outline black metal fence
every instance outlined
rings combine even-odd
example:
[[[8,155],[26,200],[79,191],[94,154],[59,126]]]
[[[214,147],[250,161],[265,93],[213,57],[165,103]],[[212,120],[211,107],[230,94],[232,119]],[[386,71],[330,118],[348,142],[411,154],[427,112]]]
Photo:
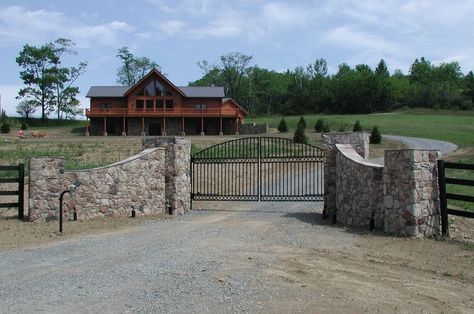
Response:
[[[323,150],[318,147],[312,145],[296,143],[288,139],[272,137],[249,137],[218,144],[192,155],[192,200],[223,201],[323,201]]]
[[[474,180],[457,178],[452,178],[446,177],[446,169],[470,170],[474,170],[474,164],[469,164],[445,162],[444,160],[438,160],[438,175],[440,194],[441,220],[442,220],[442,234],[449,237],[449,229],[448,214],[453,215],[474,218],[474,208],[471,210],[463,210],[448,208],[448,200],[454,200],[474,203],[474,196],[470,195],[464,195],[453,193],[448,193],[446,187],[447,184],[463,186],[474,186]]]
[[[0,208],[5,208],[18,207],[18,218],[23,220],[24,216],[24,172],[25,168],[23,163],[21,163],[17,166],[0,166],[0,173],[2,173],[2,176],[0,176],[0,186],[3,186],[0,189],[0,196],[8,196],[17,195],[18,197],[17,202],[3,202],[0,197]],[[16,189],[11,188],[11,183],[19,183]],[[11,173],[14,172],[19,175],[15,176]],[[8,185],[7,189],[3,187]]]

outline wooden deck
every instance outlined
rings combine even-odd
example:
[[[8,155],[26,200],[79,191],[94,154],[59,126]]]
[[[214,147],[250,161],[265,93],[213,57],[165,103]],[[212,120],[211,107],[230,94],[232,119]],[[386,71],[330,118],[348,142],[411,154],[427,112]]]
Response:
[[[106,109],[98,108],[90,108],[86,109],[85,113],[88,118],[95,117],[194,117],[198,118],[205,117],[228,117],[239,117],[239,109],[215,108],[202,109],[188,108],[146,108],[141,109],[131,108],[110,108]]]

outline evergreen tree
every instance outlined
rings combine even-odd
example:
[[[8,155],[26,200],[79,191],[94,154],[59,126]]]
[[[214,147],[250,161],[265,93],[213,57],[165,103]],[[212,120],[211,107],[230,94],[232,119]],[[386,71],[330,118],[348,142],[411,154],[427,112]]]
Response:
[[[305,134],[305,128],[300,126],[301,127],[298,127],[294,134],[294,135],[293,139],[295,143],[300,143],[307,144],[308,140],[307,136]]]
[[[358,119],[354,125],[353,130],[353,132],[360,132],[362,131],[362,127],[359,120]]]
[[[382,141],[382,137],[380,132],[377,126],[374,126],[371,133],[370,138],[370,144],[380,144]]]
[[[320,118],[321,119],[318,119],[316,123],[314,128],[317,133],[323,132],[324,128],[324,120]]]
[[[282,118],[278,126],[278,128],[277,128],[280,133],[284,133],[288,132],[288,128],[286,122],[284,118]]]
[[[299,122],[298,120],[297,128],[301,128],[305,129],[307,125],[306,121],[305,121],[304,117],[300,117]]]

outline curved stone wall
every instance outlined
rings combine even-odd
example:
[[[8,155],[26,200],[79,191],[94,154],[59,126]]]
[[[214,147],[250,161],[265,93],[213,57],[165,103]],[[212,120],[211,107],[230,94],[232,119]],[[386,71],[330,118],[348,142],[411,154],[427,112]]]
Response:
[[[372,217],[374,220],[374,228],[382,230],[384,225],[383,194],[383,166],[368,161],[362,158],[353,148],[351,144],[336,144],[337,153],[336,156],[336,178],[337,182],[336,191],[336,215],[337,221],[348,225],[363,226],[369,226]]]
[[[154,148],[145,150],[138,154],[120,162],[103,167],[78,171],[64,171],[64,158],[30,158],[29,212],[28,217],[30,221],[57,219],[60,193],[73,185],[77,187],[74,194],[73,201],[69,196],[65,196],[65,217],[72,213],[72,206],[76,208],[79,218],[87,218],[112,215],[129,216],[133,208],[139,214],[161,213],[165,211],[165,148]]]

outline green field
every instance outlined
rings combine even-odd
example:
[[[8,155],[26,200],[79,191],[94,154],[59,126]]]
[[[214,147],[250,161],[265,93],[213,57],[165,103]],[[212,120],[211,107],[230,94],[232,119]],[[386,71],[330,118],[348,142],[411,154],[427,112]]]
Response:
[[[329,123],[331,131],[345,130],[350,132],[355,122],[359,120],[365,131],[370,132],[373,126],[378,126],[381,133],[441,140],[451,142],[457,145],[462,149],[446,159],[450,161],[474,164],[474,111],[442,111],[417,109],[412,110],[381,114],[359,115],[305,115],[308,132],[314,132],[313,128],[317,120],[321,118]],[[246,119],[246,123],[268,123],[270,127],[276,128],[282,117],[277,115],[269,117],[255,117]],[[474,187],[447,185],[447,192],[467,195],[474,195]],[[474,172],[447,169],[447,177],[457,178],[474,179]],[[291,133],[295,129],[300,116],[284,116]],[[474,204],[465,202],[449,201],[450,204],[463,208],[474,210]]]
[[[308,125],[307,129],[312,131],[317,120],[321,118],[328,122],[332,131],[338,131],[341,127],[350,132],[354,124],[359,119],[365,131],[370,131],[373,126],[378,126],[382,134],[388,134],[409,136],[442,140],[454,143],[463,147],[474,147],[474,111],[459,111],[409,110],[383,114],[357,115],[305,115],[304,117]],[[276,128],[282,117],[282,116],[268,116],[266,117],[252,117],[245,120],[246,123],[268,123],[270,127]],[[291,133],[295,128],[300,116],[288,116],[284,117]]]

